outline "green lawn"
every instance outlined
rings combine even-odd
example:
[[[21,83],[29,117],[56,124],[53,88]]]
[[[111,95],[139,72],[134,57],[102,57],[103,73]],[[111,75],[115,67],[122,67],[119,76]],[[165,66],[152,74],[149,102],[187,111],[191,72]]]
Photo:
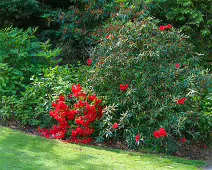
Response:
[[[33,136],[14,130],[6,128],[0,127],[0,170],[8,170],[13,169],[17,170],[32,169],[41,170],[39,169],[48,170],[79,170],[83,169],[96,170],[106,170],[119,169],[123,170],[127,169],[132,170],[160,170],[172,169],[187,170],[194,170],[205,165],[205,163],[201,161],[194,161],[164,156],[149,154],[137,153],[117,150],[100,148],[92,146],[85,146],[73,144],[66,144],[59,141],[53,140],[44,139],[37,136]]]

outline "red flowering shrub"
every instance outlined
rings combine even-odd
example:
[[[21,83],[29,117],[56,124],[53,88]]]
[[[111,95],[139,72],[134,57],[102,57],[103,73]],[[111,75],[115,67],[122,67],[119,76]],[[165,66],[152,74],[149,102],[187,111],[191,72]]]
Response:
[[[92,141],[90,137],[94,131],[94,128],[92,127],[92,123],[96,121],[102,117],[102,105],[101,107],[102,100],[98,99],[95,95],[91,96],[86,94],[82,89],[82,88],[79,83],[78,85],[73,85],[72,88],[72,92],[71,99],[76,99],[76,103],[71,107],[67,104],[66,103],[66,99],[65,97],[61,95],[57,101],[52,103],[52,107],[55,109],[50,111],[50,116],[54,118],[58,123],[58,125],[54,125],[50,130],[38,128],[38,132],[39,132],[44,136],[47,138],[51,138],[64,139],[68,142],[83,143],[89,143]],[[68,132],[71,132],[71,136],[69,138],[67,135]]]
[[[143,146],[158,149],[169,152],[175,152],[180,147],[178,140],[184,135],[189,141],[198,139],[210,141],[211,118],[210,113],[206,114],[202,113],[200,104],[208,93],[211,82],[211,77],[207,70],[202,69],[198,64],[199,54],[193,52],[193,46],[186,41],[188,37],[182,34],[170,25],[160,27],[165,30],[170,29],[167,31],[161,31],[158,27],[156,21],[151,18],[146,18],[141,21],[129,22],[124,24],[121,22],[115,21],[109,25],[104,27],[108,32],[104,35],[99,44],[92,52],[90,58],[97,64],[93,67],[92,74],[90,81],[91,85],[98,96],[104,96],[104,101],[107,106],[102,122],[99,138],[104,139],[111,138],[119,140],[124,140],[130,148],[138,147],[136,135],[139,134],[143,141],[138,144]],[[119,126],[117,130],[113,130],[112,125],[117,121]],[[199,121],[203,122],[204,126],[199,126]],[[109,35],[114,35],[114,39],[111,39]],[[160,137],[162,140],[155,139]],[[101,62],[105,64],[98,64]]]

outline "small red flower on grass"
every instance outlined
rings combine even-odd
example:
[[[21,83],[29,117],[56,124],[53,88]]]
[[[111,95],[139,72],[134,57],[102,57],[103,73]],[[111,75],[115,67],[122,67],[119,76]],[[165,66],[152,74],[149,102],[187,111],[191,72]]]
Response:
[[[187,98],[181,98],[183,99],[179,99],[176,103],[182,105],[183,105],[186,99]]]
[[[117,129],[118,127],[118,123],[116,123],[118,122],[114,123],[112,127],[113,129]]]
[[[205,149],[208,147],[205,145],[202,147]]]

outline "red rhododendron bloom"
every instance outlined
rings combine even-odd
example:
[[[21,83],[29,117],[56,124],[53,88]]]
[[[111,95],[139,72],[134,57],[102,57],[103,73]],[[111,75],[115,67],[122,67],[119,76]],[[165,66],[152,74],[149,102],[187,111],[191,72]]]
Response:
[[[167,136],[167,133],[164,128],[160,128],[159,130],[154,132],[154,135],[156,138],[165,137]]]
[[[172,28],[172,26],[173,25],[169,24],[165,26],[161,26],[159,27],[160,31],[164,31],[164,30]]]
[[[164,128],[160,128],[159,131],[161,137],[163,137],[167,136],[167,133]]]
[[[172,28],[172,26],[173,25],[169,24],[165,27],[168,28]]]
[[[89,100],[93,101],[97,99],[96,96],[97,95],[95,95],[87,97],[89,98]]]
[[[52,107],[56,108],[57,106],[57,104],[53,102],[52,103]]]
[[[163,31],[167,28],[165,26],[161,26],[159,27],[160,31]]]
[[[178,64],[175,64],[175,66],[178,70],[180,66],[180,64],[176,63]]]
[[[154,135],[156,138],[160,138],[160,136],[159,131],[155,131],[154,134]]]
[[[65,101],[65,97],[62,95],[59,96],[59,101]]]
[[[177,104],[183,105],[186,99],[187,98],[181,98],[183,99],[179,99],[177,102]]]
[[[120,84],[120,90],[125,92],[128,88],[130,86],[127,84],[123,85],[125,84]]]
[[[135,138],[137,144],[139,142],[140,138],[140,134],[137,134]]]
[[[117,129],[118,127],[118,123],[113,123],[115,124],[111,127],[114,129]]]
[[[83,94],[82,89],[80,84],[76,85],[73,85],[72,88],[73,95],[76,97],[79,97],[81,94],[82,92]],[[84,97],[84,94],[83,95]]]
[[[72,86],[72,92],[75,93],[81,92],[82,89],[80,84],[76,85],[76,84]]]
[[[109,39],[110,37],[110,35],[108,35],[107,34],[106,39]]]
[[[77,135],[76,131],[74,130],[72,130],[72,137],[76,137]]]
[[[187,141],[186,138],[181,138],[181,142],[184,143]]]
[[[90,66],[92,64],[92,60],[89,58],[87,61],[87,65]]]

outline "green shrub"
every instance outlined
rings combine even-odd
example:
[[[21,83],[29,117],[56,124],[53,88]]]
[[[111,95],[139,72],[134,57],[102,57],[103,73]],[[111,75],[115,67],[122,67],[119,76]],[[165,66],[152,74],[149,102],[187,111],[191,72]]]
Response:
[[[37,29],[32,29],[30,28],[25,31],[10,27],[0,30],[0,42],[1,46],[0,51],[0,98],[5,95],[7,96],[15,94],[19,94],[24,89],[26,85],[30,83],[30,78],[31,76],[40,74],[43,68],[46,68],[53,64],[54,66],[57,61],[53,60],[59,53],[59,49],[51,50],[49,42],[42,43],[38,41],[34,35]]]
[[[49,115],[49,112],[52,108],[51,104],[61,95],[65,95],[71,93],[71,88],[74,83],[81,83],[85,82],[86,76],[86,72],[87,66],[83,66],[75,68],[76,67],[60,66],[50,68],[43,70],[43,74],[39,76],[35,76],[31,78],[32,83],[26,87],[26,90],[22,92],[20,97],[14,96],[8,97],[4,97],[1,108],[0,114],[2,119],[6,120],[10,118],[14,118],[20,121],[22,125],[27,125],[36,126],[47,127],[51,126],[54,122]]]
[[[1,0],[0,5],[0,26],[6,27],[4,26],[9,26],[12,24],[16,26],[23,27],[27,28],[39,20],[39,16],[41,15],[42,10],[38,1],[34,0],[14,0],[10,1],[6,0]]]
[[[199,65],[199,54],[193,52],[193,46],[186,42],[188,37],[173,28],[161,31],[154,21],[150,18],[137,22],[130,22],[123,24],[117,21],[113,26],[120,29],[110,29],[112,23],[105,28],[112,31],[107,34],[101,39],[101,43],[91,52],[91,57],[95,66],[92,75],[91,82],[97,95],[103,97],[104,104],[108,106],[105,110],[105,116],[103,121],[102,121],[99,140],[108,137],[113,137],[117,139],[126,141],[131,148],[136,146],[135,136],[140,133],[143,146],[148,146],[152,148],[161,148],[165,151],[171,152],[175,152],[180,144],[177,140],[186,137],[188,141],[195,140],[211,141],[210,130],[212,126],[211,122],[212,116],[211,112],[206,115],[202,112],[201,101],[205,100],[204,96],[210,92],[211,75],[208,74],[207,70],[203,70]],[[153,132],[162,127],[168,132],[168,137],[163,139],[157,139],[153,136]],[[207,128],[203,131],[195,118],[200,118]],[[129,89],[125,90],[120,88],[120,84],[129,85]],[[119,125],[119,129],[115,129],[111,127],[116,121]],[[185,103],[180,105],[180,99],[186,98]]]

